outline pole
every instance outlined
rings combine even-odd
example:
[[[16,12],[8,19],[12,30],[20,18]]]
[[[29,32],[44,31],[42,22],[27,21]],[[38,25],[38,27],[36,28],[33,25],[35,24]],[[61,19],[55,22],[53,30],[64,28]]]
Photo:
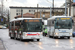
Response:
[[[68,16],[70,16],[70,12],[68,7]]]
[[[52,15],[52,13],[51,15],[52,11],[50,6],[50,19]]]
[[[2,11],[1,16],[3,16],[3,0],[1,0],[2,6]]]
[[[8,23],[10,21],[9,18],[9,9],[8,12]]]
[[[38,3],[37,5],[37,19],[38,17]]]
[[[8,29],[10,26],[10,22],[9,13],[9,9],[8,11]]]
[[[66,0],[65,1],[65,17],[67,13],[66,12],[67,4]]]
[[[54,15],[54,0],[53,1],[53,17]]]
[[[23,9],[21,7],[21,16],[23,19]]]
[[[69,12],[70,17],[71,15],[71,0],[70,1],[70,7],[69,10],[70,8]]]
[[[41,9],[40,11],[40,19],[41,17]]]

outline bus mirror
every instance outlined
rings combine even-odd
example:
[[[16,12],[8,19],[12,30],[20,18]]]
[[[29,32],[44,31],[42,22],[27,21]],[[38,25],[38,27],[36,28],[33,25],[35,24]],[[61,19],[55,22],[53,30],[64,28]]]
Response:
[[[45,28],[44,29],[45,31]]]
[[[58,22],[55,24],[58,25]]]
[[[74,20],[72,18],[72,23],[74,26]]]
[[[52,24],[54,24],[54,21],[52,21]]]
[[[42,25],[44,25],[44,22],[42,22]]]
[[[23,22],[21,22],[21,25],[23,25]]]
[[[55,19],[54,21],[56,21]]]

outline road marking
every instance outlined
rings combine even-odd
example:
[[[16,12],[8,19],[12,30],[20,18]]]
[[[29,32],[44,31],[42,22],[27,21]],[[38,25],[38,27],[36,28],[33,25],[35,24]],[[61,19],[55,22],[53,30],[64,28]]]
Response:
[[[37,45],[32,42],[29,42],[32,44],[40,48],[41,49],[45,50],[46,49],[41,46],[42,45]]]

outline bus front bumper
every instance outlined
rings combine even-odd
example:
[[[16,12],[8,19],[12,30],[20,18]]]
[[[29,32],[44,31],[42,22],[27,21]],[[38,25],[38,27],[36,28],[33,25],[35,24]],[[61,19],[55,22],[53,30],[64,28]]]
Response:
[[[41,39],[43,37],[39,36],[22,36],[23,39]]]

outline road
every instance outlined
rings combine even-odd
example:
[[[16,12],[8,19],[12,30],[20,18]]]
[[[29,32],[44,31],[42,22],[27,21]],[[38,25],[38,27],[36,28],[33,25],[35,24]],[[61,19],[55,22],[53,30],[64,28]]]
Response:
[[[23,41],[11,39],[10,38],[8,35],[8,29],[0,29],[0,38],[2,39],[5,46],[6,50],[75,50],[75,38],[71,37],[71,39],[63,38],[65,39],[55,39],[47,37],[43,37],[42,35],[42,38],[39,42],[35,41]]]

